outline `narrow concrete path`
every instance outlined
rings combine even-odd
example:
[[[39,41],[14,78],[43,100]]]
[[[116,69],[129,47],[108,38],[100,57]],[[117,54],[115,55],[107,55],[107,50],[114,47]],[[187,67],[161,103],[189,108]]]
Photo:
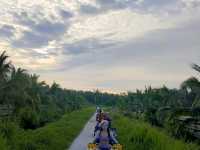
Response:
[[[79,135],[73,142],[68,150],[87,150],[87,144],[90,143],[94,140],[93,133],[94,128],[96,123],[95,119],[95,115],[97,114],[94,114],[87,123],[84,128]]]

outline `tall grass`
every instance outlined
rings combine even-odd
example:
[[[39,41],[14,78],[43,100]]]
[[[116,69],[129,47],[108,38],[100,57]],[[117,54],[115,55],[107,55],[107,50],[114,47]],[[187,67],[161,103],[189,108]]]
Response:
[[[149,125],[149,124],[142,121],[134,120],[132,120],[123,116],[116,114],[113,117],[114,122],[113,123],[115,127],[116,127],[118,131],[118,135],[120,143],[124,146],[124,150],[200,150],[200,146],[194,144],[186,143],[182,142],[184,141],[176,140],[174,139],[159,129],[153,127]]]
[[[0,150],[7,150],[8,148],[6,142],[6,141],[0,134]]]
[[[94,109],[92,108],[88,108],[70,113],[63,116],[60,120],[53,123],[51,123],[41,128],[39,128],[35,130],[26,130],[18,129],[18,131],[14,134],[12,138],[12,142],[9,142],[10,150],[64,150],[68,148],[74,139],[79,133],[94,111]],[[7,150],[6,144],[4,139],[0,137],[0,150]]]

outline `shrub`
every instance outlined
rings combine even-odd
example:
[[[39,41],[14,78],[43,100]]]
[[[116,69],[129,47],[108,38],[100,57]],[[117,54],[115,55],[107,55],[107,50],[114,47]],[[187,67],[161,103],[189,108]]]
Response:
[[[39,124],[39,118],[36,112],[30,108],[26,107],[28,108],[25,108],[21,109],[19,114],[20,126],[25,129],[35,129]]]
[[[9,121],[5,120],[7,121],[1,121],[0,124],[0,134],[5,138],[9,140],[11,139],[13,135],[16,131],[17,126],[13,123]]]
[[[86,109],[85,109],[66,114],[59,120],[55,122],[49,124],[43,127],[33,130],[28,130],[20,131],[15,137],[15,142],[13,148],[13,149],[18,150],[63,150],[69,147],[71,143],[78,134],[94,111],[94,109],[90,108]]]
[[[0,150],[8,150],[8,147],[6,143],[6,141],[0,134]]]
[[[173,139],[173,138],[169,136],[163,131],[161,129],[155,128],[150,125],[149,124],[142,121],[136,120],[132,120],[125,117],[121,116],[118,115],[118,119],[113,121],[113,125],[117,128],[118,132],[118,137],[120,142],[124,147],[124,149],[129,150],[199,150],[200,148],[200,147],[194,144],[189,144],[185,143],[182,141]]]

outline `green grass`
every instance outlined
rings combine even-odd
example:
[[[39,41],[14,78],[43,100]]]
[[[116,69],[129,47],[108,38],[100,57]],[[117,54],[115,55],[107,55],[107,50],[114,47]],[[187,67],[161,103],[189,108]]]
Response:
[[[142,121],[134,120],[132,120],[123,116],[114,113],[113,118],[113,125],[117,128],[119,141],[123,145],[124,149],[125,150],[200,150],[200,146],[193,144],[188,143],[184,143],[183,141],[173,139],[173,138],[169,136],[161,130],[153,127],[149,125],[149,124]]]
[[[0,150],[7,150],[8,148],[5,140],[1,135],[0,137]]]
[[[79,133],[84,126],[85,124],[91,116],[95,109],[91,108],[87,108],[77,111],[73,112],[69,114],[64,115],[60,120],[49,124],[44,127],[34,130],[30,130],[26,131],[22,130],[18,130],[16,134],[12,137],[12,143],[10,143],[10,149],[13,150],[64,150],[68,148],[74,139]],[[2,150],[6,149],[5,141],[0,137],[0,149]],[[2,146],[4,149],[1,148],[1,144]]]

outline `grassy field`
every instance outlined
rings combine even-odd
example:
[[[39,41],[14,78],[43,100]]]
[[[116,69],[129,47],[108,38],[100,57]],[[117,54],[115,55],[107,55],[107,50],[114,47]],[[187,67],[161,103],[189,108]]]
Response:
[[[177,140],[174,139],[159,129],[155,128],[144,122],[136,120],[130,120],[130,119],[114,113],[113,118],[113,125],[117,128],[119,141],[124,146],[124,150],[200,150],[200,146],[194,145],[196,144],[184,143],[183,141]]]
[[[22,130],[16,130],[15,134],[11,137],[10,141],[6,141],[10,144],[9,149],[6,145],[6,142],[0,135],[0,149],[3,150],[11,149],[12,150],[63,150],[69,147],[72,142],[74,139],[79,133],[94,111],[94,109],[92,108],[88,108],[86,109],[81,109],[83,110],[73,112],[69,114],[64,115],[60,120],[53,123],[51,123],[44,127],[34,130],[30,130],[26,131]]]

